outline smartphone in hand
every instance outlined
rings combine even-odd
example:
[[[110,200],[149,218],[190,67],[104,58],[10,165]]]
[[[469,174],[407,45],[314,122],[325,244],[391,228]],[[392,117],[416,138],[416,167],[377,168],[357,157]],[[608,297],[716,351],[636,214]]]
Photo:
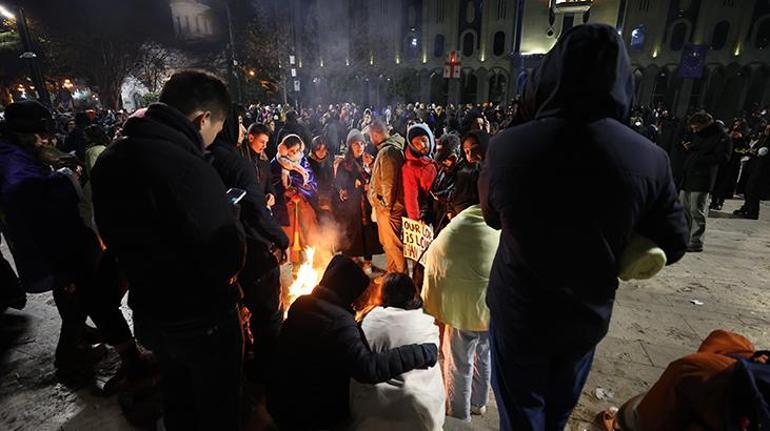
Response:
[[[237,205],[243,198],[246,194],[245,190],[237,188],[231,188],[226,191],[226,196],[231,205]]]

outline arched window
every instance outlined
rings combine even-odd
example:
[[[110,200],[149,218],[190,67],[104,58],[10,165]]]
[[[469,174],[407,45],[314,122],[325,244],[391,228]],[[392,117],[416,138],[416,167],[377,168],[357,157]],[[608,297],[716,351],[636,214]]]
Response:
[[[680,51],[683,47],[686,41],[687,37],[688,29],[688,25],[683,22],[679,22],[674,25],[671,32],[670,47],[673,51]]]
[[[642,24],[635,27],[631,32],[630,46],[631,50],[639,52],[643,50],[645,42],[646,36],[646,25]]]
[[[472,32],[468,32],[464,34],[462,41],[462,52],[463,56],[469,57],[473,55],[475,47],[475,34]]]
[[[494,36],[493,47],[493,52],[495,56],[500,56],[504,54],[505,48],[505,41],[506,37],[505,32],[501,31],[497,31]]]
[[[669,78],[666,71],[661,71],[656,78],[655,81],[652,100],[653,104],[657,104],[664,101],[667,95]]]
[[[755,45],[757,49],[762,49],[767,48],[770,43],[770,16],[762,20],[758,28],[755,41]]]
[[[711,50],[721,50],[726,44],[729,32],[730,26],[729,21],[722,21],[717,23],[713,30],[711,42]]]
[[[445,43],[445,39],[444,35],[440,34],[435,35],[434,44],[434,56],[440,58],[444,56]]]
[[[420,50],[420,39],[416,32],[410,32],[410,34],[405,38],[403,51],[406,55],[407,58],[417,58],[419,54]]]

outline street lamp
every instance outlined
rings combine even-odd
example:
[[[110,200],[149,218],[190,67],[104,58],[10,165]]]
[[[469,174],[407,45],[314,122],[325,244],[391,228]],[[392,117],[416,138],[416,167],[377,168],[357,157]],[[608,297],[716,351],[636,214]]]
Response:
[[[7,19],[14,20],[16,19],[15,15],[8,10],[4,6],[0,5],[0,16],[1,16]]]
[[[32,48],[32,43],[26,22],[23,9],[20,7],[16,7],[17,14],[12,13],[6,8],[0,5],[0,15],[7,19],[15,20],[17,24],[19,34],[25,51],[20,55],[20,59],[28,61],[30,68],[30,74],[37,92],[39,101],[43,103],[46,107],[51,107],[51,101],[39,65],[37,56]]]

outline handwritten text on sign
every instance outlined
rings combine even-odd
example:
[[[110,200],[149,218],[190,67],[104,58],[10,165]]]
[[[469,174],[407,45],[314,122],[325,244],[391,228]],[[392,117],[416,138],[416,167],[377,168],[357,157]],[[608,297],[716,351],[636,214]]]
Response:
[[[402,237],[404,248],[404,257],[412,260],[417,261],[433,240],[433,231],[430,226],[418,221],[403,217],[402,220]]]

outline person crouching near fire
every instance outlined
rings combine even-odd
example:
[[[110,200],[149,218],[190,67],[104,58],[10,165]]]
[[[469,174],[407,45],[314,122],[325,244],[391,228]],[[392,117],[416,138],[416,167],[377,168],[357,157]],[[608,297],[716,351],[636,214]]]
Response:
[[[352,304],[368,287],[369,279],[360,267],[349,257],[337,254],[328,265],[319,284],[310,295],[302,296],[292,304],[280,335],[277,352],[267,388],[267,408],[280,430],[336,429],[348,425],[350,413],[350,379],[367,384],[375,384],[387,381],[412,370],[433,367],[437,360],[437,347],[436,343],[412,344],[376,352],[371,350],[355,320]]]
[[[317,180],[304,152],[305,144],[297,134],[288,134],[282,139],[277,148],[277,153],[271,164],[272,178],[276,193],[273,211],[274,218],[283,228],[291,243],[291,260],[294,265],[300,261],[299,252],[312,242],[315,237],[317,225],[316,214],[314,209],[317,205]]]

